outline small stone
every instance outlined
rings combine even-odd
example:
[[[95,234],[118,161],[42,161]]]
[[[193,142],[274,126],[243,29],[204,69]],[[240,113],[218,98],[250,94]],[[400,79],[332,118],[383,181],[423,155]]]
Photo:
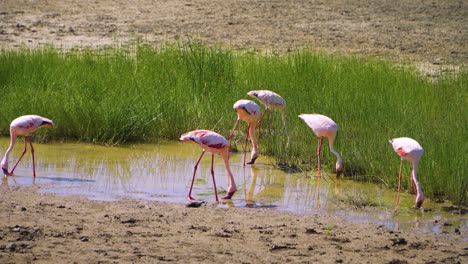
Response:
[[[306,232],[304,233],[309,234],[320,234],[320,232],[318,232],[313,228],[306,228]]]
[[[407,243],[406,239],[404,238],[395,238],[397,239],[392,239],[393,243],[393,246],[398,245],[406,245]]]
[[[201,206],[207,202],[204,201],[193,201],[189,203],[185,206],[187,207],[192,208],[197,208]]]
[[[7,245],[6,249],[7,249],[11,251],[15,251],[17,246],[15,243],[10,243],[12,244]]]

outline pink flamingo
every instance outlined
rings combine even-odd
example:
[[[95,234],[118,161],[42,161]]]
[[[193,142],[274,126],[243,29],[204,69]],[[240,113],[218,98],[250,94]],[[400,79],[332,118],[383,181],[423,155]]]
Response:
[[[216,185],[215,181],[213,165],[214,159],[214,154],[218,154],[222,156],[227,171],[228,177],[228,190],[227,195],[221,199],[231,199],[234,194],[237,190],[233,175],[230,169],[229,162],[229,146],[227,140],[222,136],[215,132],[207,130],[196,130],[183,134],[180,138],[180,140],[192,142],[198,145],[203,148],[203,150],[194,167],[193,176],[190,189],[188,196],[188,200],[195,200],[191,195],[195,178],[197,168],[200,161],[207,150],[212,153],[211,169],[211,173],[215,192],[216,201],[219,201],[217,193]]]
[[[245,154],[247,147],[247,143],[249,135],[252,143],[252,147],[251,160],[246,164],[254,164],[258,156],[258,145],[255,136],[255,126],[258,121],[260,117],[260,108],[255,102],[248,100],[238,100],[233,107],[237,113],[238,117],[232,130],[230,136],[229,147],[231,144],[234,132],[238,124],[239,120],[242,120],[249,124],[248,126],[246,134],[244,150],[244,167],[245,165]]]
[[[265,114],[269,109],[268,126],[267,124],[268,130],[271,122],[271,112],[276,111],[280,112],[285,130],[287,134],[286,123],[286,102],[281,96],[274,92],[267,90],[255,90],[247,93],[248,95],[257,99],[266,107],[260,118],[258,122],[258,128],[259,134],[258,138],[260,139],[260,133],[261,123]],[[288,140],[289,144],[289,135],[287,133]]]
[[[10,126],[10,144],[1,162],[1,166],[4,174],[7,175],[12,175],[15,169],[20,161],[23,157],[26,152],[27,148],[27,143],[29,142],[31,149],[33,165],[33,176],[36,177],[35,166],[34,149],[30,138],[30,134],[38,129],[42,127],[51,126],[55,126],[52,120],[40,116],[34,115],[24,115],[26,116],[21,116],[13,120]],[[22,154],[14,166],[10,173],[8,170],[8,157],[14,146],[18,136],[25,136],[25,145]]]
[[[318,141],[317,154],[317,160],[318,164],[317,175],[319,177],[321,176],[320,171],[320,158],[321,148],[323,137],[325,137],[328,139],[330,151],[337,157],[336,168],[336,173],[338,177],[343,170],[342,160],[340,154],[334,149],[333,145],[337,134],[338,128],[337,124],[333,120],[326,116],[318,114],[302,114],[298,116],[305,121],[308,126],[312,129],[315,134],[319,139]]]
[[[420,208],[425,198],[417,180],[416,174],[419,161],[424,152],[423,148],[421,146],[418,142],[413,139],[405,137],[397,138],[388,141],[395,151],[401,158],[399,173],[398,182],[398,191],[397,196],[396,207],[398,207],[400,201],[399,197],[402,175],[402,169],[403,159],[409,160],[412,164],[411,178],[414,190],[416,194],[416,202],[415,207]]]

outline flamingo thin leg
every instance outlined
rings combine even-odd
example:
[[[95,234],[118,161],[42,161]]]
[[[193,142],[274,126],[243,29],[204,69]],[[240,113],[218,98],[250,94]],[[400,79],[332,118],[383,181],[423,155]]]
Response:
[[[230,152],[231,146],[233,135],[238,124],[239,120],[239,117],[236,121],[234,126],[230,134],[229,146],[228,150],[229,148],[229,158],[230,156]]]
[[[24,149],[21,156],[20,157],[14,166],[10,173],[8,173],[8,175],[12,175],[14,172],[14,171],[19,163],[23,157],[27,150],[27,145],[28,137],[25,137],[24,141],[25,143]]]
[[[249,136],[250,122],[246,132],[246,137],[244,143],[244,154],[243,165],[244,167],[246,163],[246,159],[247,145]]]
[[[401,185],[402,173],[402,169],[403,159],[401,159],[400,167],[399,171],[398,184],[397,196],[396,203],[396,208],[394,209],[398,208],[400,201],[400,191]]]
[[[205,150],[203,150],[194,167],[194,169],[191,185],[188,196],[188,198],[190,201],[195,200],[197,200],[191,196],[193,186],[195,178],[197,167],[198,169],[198,165],[202,158],[205,153]]]
[[[271,115],[272,111],[270,110],[269,112],[267,126],[267,130],[270,135],[270,129],[271,119]]]
[[[317,173],[317,177],[321,177],[321,164],[320,166],[321,162],[320,158],[322,142],[323,138],[321,136],[318,141],[317,154],[317,161],[318,165],[316,166],[318,166]]]
[[[212,154],[211,171],[212,178],[213,180],[214,190],[216,201],[219,202],[217,191],[216,183],[215,181],[214,170],[213,166],[214,160],[214,154]]]
[[[32,158],[33,166],[33,177],[36,177],[35,164],[34,148],[31,140],[29,138],[29,142],[31,149]]]
[[[260,144],[261,130],[261,126],[262,120],[268,109],[266,108],[263,112],[258,122],[258,144]]]
[[[230,137],[229,146],[231,146],[233,135],[238,124],[239,120],[239,117],[236,121],[234,126],[232,130],[231,129]]]

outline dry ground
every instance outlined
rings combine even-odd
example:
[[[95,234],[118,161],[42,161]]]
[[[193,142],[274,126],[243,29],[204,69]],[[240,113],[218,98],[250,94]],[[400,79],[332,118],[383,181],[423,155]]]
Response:
[[[432,68],[441,65],[459,65],[468,63],[468,0],[444,0],[433,1],[421,0],[374,1],[370,0],[307,0],[284,1],[280,0],[234,0],[230,1],[214,0],[143,0],[137,1],[115,0],[52,1],[48,0],[1,0],[0,5],[0,46],[7,47],[53,45],[67,48],[79,46],[105,46],[130,43],[136,39],[143,39],[151,43],[179,40],[200,39],[206,42],[253,50],[273,50],[281,52],[306,47],[333,53],[349,53],[378,55],[397,60],[414,61]]]

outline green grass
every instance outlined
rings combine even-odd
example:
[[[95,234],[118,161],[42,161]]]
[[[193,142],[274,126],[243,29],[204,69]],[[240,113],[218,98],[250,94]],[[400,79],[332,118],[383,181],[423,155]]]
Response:
[[[55,129],[44,129],[37,132],[36,137],[43,140],[74,140],[107,144],[156,141],[163,138],[177,140],[182,133],[199,128],[211,129],[227,136],[237,117],[231,106],[239,99],[251,99],[246,94],[249,90],[262,89],[273,90],[284,97],[288,105],[287,119],[291,142],[287,148],[279,114],[273,116],[272,133],[262,132],[261,153],[274,156],[278,166],[311,170],[316,168],[315,152],[317,140],[310,129],[297,116],[302,113],[319,113],[332,117],[339,126],[336,148],[343,156],[346,175],[361,180],[384,183],[392,188],[396,188],[399,159],[387,141],[392,138],[405,136],[414,138],[426,149],[419,166],[418,177],[424,192],[428,197],[443,196],[457,204],[468,205],[467,148],[466,140],[468,71],[464,69],[456,74],[445,74],[434,81],[421,76],[412,67],[398,67],[380,59],[323,55],[303,50],[284,55],[262,55],[194,44],[181,45],[167,45],[157,48],[141,45],[121,49],[72,51],[65,53],[61,50],[49,48],[33,50],[4,50],[0,52],[0,86],[2,97],[0,113],[0,132],[7,136],[9,123],[18,116],[26,114],[37,114],[53,119],[57,125]],[[334,168],[335,157],[325,148],[322,158],[324,168]],[[404,188],[411,192],[410,165],[407,161],[404,168]],[[240,133],[235,139],[240,143],[243,137]]]

